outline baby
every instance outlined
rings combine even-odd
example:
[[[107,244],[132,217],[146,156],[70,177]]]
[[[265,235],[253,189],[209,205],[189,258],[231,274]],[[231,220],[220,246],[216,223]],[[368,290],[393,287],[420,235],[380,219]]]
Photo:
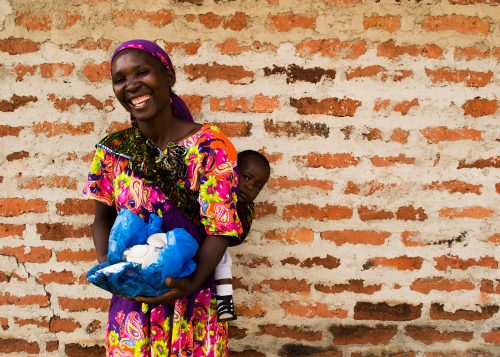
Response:
[[[238,166],[240,177],[237,195],[237,211],[242,225],[243,231],[240,242],[240,245],[248,234],[251,226],[254,214],[254,200],[268,181],[270,176],[270,165],[267,159],[263,155],[256,151],[250,150],[246,150],[238,153]],[[215,277],[218,319],[220,321],[230,321],[238,319],[234,309],[232,296],[233,292],[231,267],[232,261],[229,253],[227,250],[224,256],[215,270]]]

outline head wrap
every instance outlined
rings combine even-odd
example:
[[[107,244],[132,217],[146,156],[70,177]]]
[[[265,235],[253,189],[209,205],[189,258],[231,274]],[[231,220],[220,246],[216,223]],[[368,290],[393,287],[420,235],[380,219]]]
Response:
[[[111,64],[119,52],[126,49],[136,49],[145,52],[159,60],[165,68],[170,70],[176,75],[171,61],[167,53],[159,46],[153,42],[142,39],[134,39],[120,44],[115,50],[111,58]],[[175,116],[182,120],[194,122],[191,112],[183,100],[173,92],[170,90],[171,106]],[[133,125],[136,125],[134,117],[132,119]]]

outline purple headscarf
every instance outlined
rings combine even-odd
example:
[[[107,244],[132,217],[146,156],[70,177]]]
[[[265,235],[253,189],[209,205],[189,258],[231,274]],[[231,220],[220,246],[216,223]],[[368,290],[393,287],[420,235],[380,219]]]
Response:
[[[136,49],[145,52],[158,59],[164,66],[175,74],[174,68],[168,54],[159,46],[153,42],[142,39],[134,39],[121,44],[115,49],[110,62],[112,63],[118,53],[123,50],[128,49]],[[194,122],[191,112],[183,100],[178,96],[174,92],[170,91],[171,103],[172,110],[175,116],[182,120],[187,121]],[[136,125],[135,118],[132,118],[133,125]]]

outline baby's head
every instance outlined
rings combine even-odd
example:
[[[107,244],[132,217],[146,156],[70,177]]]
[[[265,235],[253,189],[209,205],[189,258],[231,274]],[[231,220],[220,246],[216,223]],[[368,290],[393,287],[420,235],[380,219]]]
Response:
[[[238,202],[247,203],[253,202],[269,179],[270,175],[270,165],[265,156],[258,152],[253,150],[246,150],[238,153],[238,167],[240,175],[239,185],[237,194]]]

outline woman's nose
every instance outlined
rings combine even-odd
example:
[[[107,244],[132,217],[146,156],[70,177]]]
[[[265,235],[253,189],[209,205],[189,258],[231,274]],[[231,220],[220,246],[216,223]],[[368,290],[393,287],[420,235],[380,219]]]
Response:
[[[124,88],[128,91],[136,91],[139,87],[139,83],[134,79],[129,79],[131,80],[127,80],[126,84],[126,88]]]

